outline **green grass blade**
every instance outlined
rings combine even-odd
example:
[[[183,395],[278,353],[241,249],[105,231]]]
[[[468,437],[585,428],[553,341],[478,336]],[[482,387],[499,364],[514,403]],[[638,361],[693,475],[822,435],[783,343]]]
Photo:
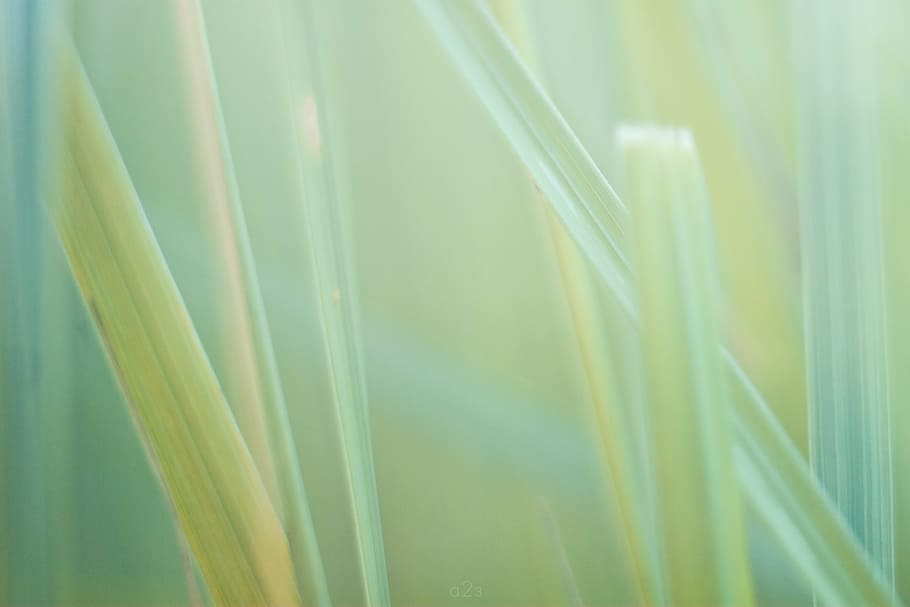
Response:
[[[650,455],[649,439],[642,425],[643,418],[635,407],[624,406],[619,378],[620,372],[609,346],[608,327],[610,319],[604,317],[597,295],[597,284],[585,260],[535,182],[535,196],[541,204],[563,286],[597,425],[601,448],[624,540],[633,586],[640,604],[645,605],[665,601],[656,536],[646,522],[654,512],[651,466],[634,464]],[[522,7],[517,0],[506,0],[495,4],[496,14],[521,57],[536,73],[540,73],[539,61],[533,47]],[[638,343],[627,343],[630,348],[638,348]]]
[[[881,67],[879,127],[882,149],[880,157],[883,199],[883,230],[886,244],[888,335],[890,354],[889,388],[891,400],[891,419],[894,515],[895,583],[899,596],[910,597],[910,441],[906,440],[906,430],[910,424],[910,374],[899,372],[902,361],[910,360],[910,283],[910,241],[907,237],[907,227],[910,223],[910,175],[905,167],[910,153],[910,123],[905,118],[910,82],[910,57],[905,50],[907,38],[904,25],[910,18],[910,5],[900,0],[890,0],[881,4],[878,53],[876,60]]]
[[[745,538],[745,524],[732,458],[732,433],[728,423],[729,401],[727,379],[718,347],[719,331],[716,322],[719,299],[708,208],[697,155],[689,132],[651,127],[622,127],[617,137],[629,184],[628,194],[634,202],[632,217],[648,404],[660,503],[657,524],[666,531],[664,539],[669,603],[683,605],[750,605],[753,601],[751,576]]]
[[[256,271],[254,259],[225,130],[207,43],[203,16],[198,0],[174,0],[177,22],[187,67],[186,80],[190,94],[193,122],[197,127],[197,158],[212,204],[229,218],[225,227],[232,244],[228,264],[239,271],[245,315],[242,322],[252,341],[258,383],[265,412],[285,524],[299,587],[307,604],[324,607],[330,604],[327,584],[292,434],[287,409]]]
[[[767,19],[757,12],[745,12],[748,1],[710,7],[714,27],[709,35],[700,34],[689,6],[700,0],[684,0],[655,4],[622,0],[609,29],[619,29],[613,54],[623,55],[631,67],[616,78],[618,85],[635,97],[621,115],[682,124],[700,136],[713,195],[712,208],[716,225],[718,253],[723,256],[724,309],[726,344],[740,362],[748,364],[750,374],[768,397],[773,410],[795,444],[807,454],[808,424],[804,394],[805,384],[799,302],[793,295],[799,280],[792,261],[796,255],[796,223],[792,219],[794,192],[789,199],[780,197],[766,178],[776,180],[776,169],[765,170],[748,152],[767,147],[780,127],[785,140],[779,158],[792,178],[792,99],[787,96],[789,81],[786,68],[774,73],[786,82],[769,81],[764,69],[779,56],[788,64],[786,37],[779,34],[787,20],[777,16],[777,22],[766,25]],[[737,66],[736,92],[762,108],[751,115],[765,139],[755,143],[725,111],[724,85],[719,85],[699,48],[720,48],[734,62],[757,36],[761,41],[761,61]],[[766,113],[778,107],[785,108],[782,120],[762,121]],[[773,12],[777,0],[761,3],[766,11]],[[607,164],[601,164],[614,185],[618,185]],[[784,41],[779,51],[773,48],[782,37]],[[764,94],[772,89],[777,95]]]
[[[279,13],[282,17],[284,50],[286,58],[288,103],[295,111],[294,139],[318,305],[345,465],[346,480],[354,521],[356,546],[360,560],[366,604],[372,607],[389,606],[391,601],[371,443],[368,397],[359,324],[355,274],[353,266],[354,251],[347,211],[337,130],[324,76],[317,35],[315,3],[308,0],[299,3],[297,12],[286,0],[279,0]]]
[[[635,412],[626,407],[619,387],[617,366],[605,339],[608,333],[601,317],[589,270],[563,226],[549,209],[545,209],[548,227],[552,238],[585,373],[597,423],[597,429],[626,547],[634,585],[641,605],[652,604],[663,596],[662,568],[655,552],[655,542],[648,534],[648,517],[653,512],[651,476],[649,466],[642,466],[640,455],[648,450],[638,439],[642,433],[637,431]]]
[[[239,235],[246,235],[244,226],[235,227],[236,190],[233,167],[227,165],[222,147],[227,145],[223,128],[218,128],[219,119],[213,117],[213,106],[218,100],[213,98],[211,81],[198,23],[183,15],[193,7],[177,3],[184,57],[188,59],[182,62],[188,111],[193,128],[192,137],[198,197],[208,220],[205,225],[213,241],[215,258],[219,260],[224,273],[216,277],[214,300],[219,302],[214,311],[218,318],[218,348],[223,355],[220,379],[229,403],[273,503],[281,509],[284,501],[279,490],[272,447],[269,443],[269,429],[262,385],[271,375],[261,378],[253,332],[262,329],[250,316],[246,273],[249,269],[243,263],[252,256],[242,254]]]
[[[794,38],[797,63],[801,233],[806,356],[809,381],[810,461],[816,474],[885,578],[894,579],[891,457],[887,322],[885,304],[881,188],[878,157],[879,140],[875,120],[877,84],[871,54],[874,36],[872,16],[866,4],[838,0],[827,3],[821,12],[811,2],[796,11]]]
[[[624,218],[627,211],[553,106],[520,63],[486,11],[477,2],[447,3],[434,0],[418,0],[419,7],[435,32],[558,213],[565,226],[634,322],[639,314],[632,304],[626,258],[618,243],[624,242],[624,219],[607,224],[598,217]],[[818,528],[837,530],[842,523],[817,485],[805,482],[806,463],[793,455],[793,447],[736,361],[725,353],[726,369],[733,376],[735,443],[739,453],[749,460],[750,470],[738,465],[742,484],[758,483],[751,471],[757,471],[771,495],[745,486],[747,498],[765,522],[775,527],[772,533],[792,558],[813,559],[813,563],[793,561],[813,587],[823,586],[843,604],[888,604],[892,599],[885,583],[856,544],[841,534],[828,538]],[[805,518],[780,509],[792,501],[794,493],[802,497],[802,509],[812,515]],[[596,205],[608,205],[608,209],[597,212]],[[824,554],[832,555],[831,559],[820,558]]]
[[[48,301],[47,253],[43,249],[50,228],[41,207],[49,142],[49,119],[52,115],[47,44],[54,3],[35,5],[19,0],[0,2],[0,147],[0,161],[5,161],[0,173],[0,268],[4,281],[0,322],[2,337],[0,356],[0,397],[2,405],[0,424],[0,462],[5,489],[0,500],[0,542],[5,579],[0,579],[0,602],[7,604],[49,604],[59,597],[55,591],[55,553],[51,531],[49,498],[55,490],[50,481],[56,452],[50,448],[46,423],[57,409],[47,397],[48,353],[43,347],[51,329],[43,313],[53,303]]]
[[[177,516],[217,605],[299,605],[286,537],[228,407],[178,291],[169,272],[89,84],[72,50],[63,52],[61,71],[63,140],[60,195],[52,202],[52,215],[83,298],[128,401],[138,429],[174,505]]]
[[[585,252],[624,308],[632,309],[626,254],[625,233],[628,213],[618,197],[547,96],[519,60],[515,52],[495,26],[490,15],[477,1],[449,3],[432,0],[418,0],[418,6],[460,69],[481,96],[488,109],[570,233],[584,242],[597,245],[585,247]]]
[[[729,366],[740,380],[733,383],[733,401],[737,414],[734,418],[736,434],[736,463],[743,490],[754,514],[824,604],[853,605],[890,605],[896,603],[886,581],[872,565],[847,524],[821,490],[799,451],[790,442],[771,411],[743,371],[731,361]]]

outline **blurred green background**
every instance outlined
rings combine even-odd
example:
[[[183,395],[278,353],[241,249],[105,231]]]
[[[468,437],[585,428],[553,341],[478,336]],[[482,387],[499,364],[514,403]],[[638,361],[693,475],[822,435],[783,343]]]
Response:
[[[631,605],[632,596],[580,362],[544,218],[527,173],[412,4],[402,1],[364,3],[316,1],[319,58],[324,62],[345,194],[351,206],[375,462],[393,604],[402,605],[566,605],[552,522],[557,528],[582,595],[588,605]],[[521,2],[552,99],[611,182],[620,186],[612,140],[615,126],[630,121],[690,127],[701,153],[711,199],[725,303],[723,331],[798,448],[807,449],[796,195],[795,137],[788,3],[781,0],[726,3],[695,0]],[[44,209],[5,204],[2,219],[2,391],[2,586],[7,606],[161,606],[191,604],[172,515],[150,468]],[[202,0],[225,120],[304,475],[334,602],[341,606],[358,604],[360,591],[326,366],[288,124],[299,108],[287,107],[279,65],[281,17],[269,2]],[[137,192],[229,399],[233,391],[231,329],[223,309],[227,277],[194,171],[173,12],[169,4],[135,0],[79,0],[66,7],[74,38]],[[779,605],[811,601],[775,548],[757,531],[749,543],[760,591]],[[465,583],[482,590],[482,597],[453,597]],[[11,143],[3,151],[11,168],[20,149]],[[22,91],[4,90],[7,112]],[[18,25],[6,19],[7,41]]]

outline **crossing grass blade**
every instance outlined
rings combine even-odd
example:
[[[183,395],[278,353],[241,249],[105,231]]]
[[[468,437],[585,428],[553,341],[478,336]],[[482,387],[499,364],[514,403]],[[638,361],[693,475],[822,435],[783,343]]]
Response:
[[[435,0],[417,0],[418,8],[543,191],[566,228],[605,283],[614,292],[620,309],[636,324],[639,313],[633,303],[625,245],[628,212],[553,105],[520,62],[491,17],[479,2],[446,3]],[[736,360],[721,350],[733,393],[736,460],[738,475],[749,504],[811,586],[840,604],[892,604],[894,599],[881,575],[871,564],[819,487],[812,482],[807,467]]]
[[[308,604],[325,607],[330,604],[327,584],[292,434],[286,405],[259,284],[256,268],[225,130],[209,53],[203,14],[198,0],[173,0],[180,38],[183,44],[187,73],[186,80],[197,133],[196,141],[199,166],[206,185],[205,190],[219,214],[226,217],[226,237],[231,241],[229,265],[237,272],[243,299],[242,327],[249,335],[254,356],[257,383],[264,411],[281,500],[282,510],[299,587]]]
[[[74,275],[153,464],[160,476],[216,605],[300,605],[286,538],[251,457],[241,437],[179,293],[168,270],[87,79],[71,46],[61,53],[62,142],[59,193],[51,204],[53,218]]]
[[[843,518],[820,488],[801,454],[789,440],[760,394],[741,369],[724,353],[732,374],[739,380],[732,383],[732,400],[736,410],[733,422],[736,434],[735,459],[741,486],[752,513],[788,558],[790,563],[817,595],[822,604],[859,605],[895,605],[900,603],[889,589],[887,581],[873,565]]]
[[[586,247],[585,252],[624,309],[632,309],[626,253],[625,234],[628,212],[553,104],[524,66],[482,5],[475,0],[453,4],[428,0],[417,0],[418,7],[452,58],[480,96],[499,127],[504,133],[570,233],[586,242],[599,244],[595,247]]]
[[[294,3],[276,0],[281,17],[288,100],[295,117],[293,136],[303,207],[319,310],[319,314],[333,392],[335,410],[343,452],[347,489],[354,521],[356,547],[362,578],[365,604],[371,607],[389,606],[391,600],[373,458],[366,379],[362,352],[356,279],[353,263],[355,255],[343,178],[343,153],[324,75],[316,24],[316,4],[310,0]]]
[[[649,438],[643,430],[641,408],[628,406],[627,398],[635,398],[629,391],[622,392],[618,376],[622,373],[608,344],[610,317],[605,315],[598,297],[597,285],[589,266],[535,182],[535,197],[540,203],[554,252],[568,306],[597,425],[601,449],[615,502],[634,589],[639,603],[644,605],[665,601],[658,541],[647,522],[654,512],[653,479],[650,465],[634,465],[641,460],[650,461]],[[532,45],[524,13],[518,0],[504,0],[495,5],[497,16],[524,62],[540,75],[539,61]],[[637,340],[625,340],[630,352],[638,352]],[[628,359],[639,361],[636,355],[628,355]]]

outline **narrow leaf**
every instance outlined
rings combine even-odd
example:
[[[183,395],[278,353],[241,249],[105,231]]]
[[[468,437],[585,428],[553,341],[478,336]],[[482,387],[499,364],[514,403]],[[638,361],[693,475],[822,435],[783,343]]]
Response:
[[[43,604],[51,601],[50,539],[46,522],[46,486],[48,458],[42,446],[46,405],[42,388],[42,340],[45,330],[41,313],[45,295],[42,274],[43,217],[39,190],[44,160],[43,120],[47,117],[46,74],[43,43],[47,34],[43,16],[48,8],[17,0],[0,3],[0,144],[4,161],[0,175],[0,270],[4,277],[0,323],[3,339],[0,354],[0,399],[3,407],[0,422],[0,462],[5,489],[0,504],[0,542],[9,580],[0,579],[0,601],[10,604]]]
[[[198,0],[174,0],[175,13],[187,68],[186,78],[196,133],[196,156],[210,202],[226,220],[225,237],[230,241],[227,264],[237,275],[243,298],[242,330],[249,334],[254,355],[256,378],[268,431],[284,519],[299,588],[308,604],[326,607],[330,604],[327,584],[295,447],[286,405],[259,284],[254,259],[225,130],[210,57],[203,16]]]
[[[52,203],[52,215],[77,282],[151,458],[174,505],[178,520],[217,605],[299,605],[286,537],[228,407],[178,291],[152,233],[113,140],[73,50],[64,51],[61,66],[63,129],[60,194]]]
[[[277,0],[283,24],[283,41],[286,60],[288,101],[296,117],[293,134],[302,194],[302,200],[323,336],[332,384],[335,409],[344,456],[346,481],[354,520],[356,546],[360,562],[366,603],[371,607],[389,606],[391,601],[371,440],[367,389],[358,314],[356,284],[353,262],[355,255],[346,205],[340,146],[324,76],[316,25],[316,3],[306,0],[298,3],[299,12],[286,0]]]
[[[887,323],[885,307],[881,188],[878,158],[879,140],[874,116],[877,84],[870,51],[873,47],[873,22],[867,4],[836,0],[817,10],[816,2],[801,3],[795,12],[795,42],[798,74],[799,182],[804,313],[810,428],[810,460],[812,468],[885,578],[893,580],[893,529]]]
[[[650,460],[650,439],[643,425],[642,407],[630,407],[626,398],[635,398],[624,391],[618,377],[622,373],[608,339],[611,318],[605,314],[597,295],[597,279],[558,217],[535,182],[535,197],[540,201],[563,286],[597,425],[601,448],[615,503],[633,585],[639,603],[645,605],[666,601],[657,537],[653,525],[648,524],[654,515],[654,482]],[[515,0],[497,3],[497,16],[524,62],[540,75],[539,62],[531,42],[521,5]],[[637,336],[632,340],[624,340],[623,345],[638,350]]]

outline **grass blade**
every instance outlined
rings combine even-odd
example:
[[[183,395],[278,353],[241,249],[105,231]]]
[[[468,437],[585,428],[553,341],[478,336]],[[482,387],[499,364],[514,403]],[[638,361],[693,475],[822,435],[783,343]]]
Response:
[[[899,597],[910,597],[910,442],[905,440],[906,428],[910,427],[910,374],[897,372],[902,361],[910,360],[910,319],[906,312],[910,307],[910,268],[906,261],[910,255],[910,244],[906,233],[910,220],[910,177],[906,169],[906,160],[910,151],[910,123],[904,119],[910,79],[910,58],[905,50],[906,37],[903,25],[910,17],[910,5],[899,0],[880,3],[879,43],[876,61],[881,66],[879,127],[882,149],[880,157],[881,167],[885,261],[887,268],[887,285],[888,339],[892,372],[889,376],[891,415],[891,431],[894,533],[893,537],[895,584]]]
[[[609,319],[604,317],[597,296],[596,280],[591,275],[590,268],[535,182],[535,197],[539,199],[554,250],[593,407],[602,451],[619,519],[634,587],[639,603],[644,605],[666,602],[657,537],[646,523],[654,514],[653,478],[650,465],[634,465],[638,460],[650,461],[650,440],[644,429],[641,408],[624,406],[624,397],[618,377],[621,373],[607,344]],[[540,70],[521,7],[516,0],[496,3],[497,17],[525,62],[539,74]],[[636,339],[624,344],[637,351],[638,345]]]
[[[226,235],[231,242],[229,265],[240,274],[244,310],[243,327],[250,337],[256,365],[256,378],[261,394],[277,478],[284,519],[298,584],[307,604],[325,607],[330,604],[327,584],[291,431],[285,400],[261,294],[252,251],[225,130],[207,43],[203,16],[198,0],[174,0],[180,38],[183,44],[187,67],[186,77],[197,134],[197,158],[213,205],[227,218]]]
[[[881,185],[879,179],[877,126],[874,119],[876,85],[871,57],[873,26],[867,5],[837,1],[826,4],[825,10],[805,14],[797,9],[795,22],[802,28],[794,33],[797,59],[800,145],[800,203],[802,236],[803,296],[807,368],[809,380],[810,462],[819,480],[887,580],[894,579],[890,418],[887,324],[885,305]]]
[[[637,278],[650,420],[659,493],[658,525],[665,530],[664,541],[669,603],[683,605],[750,605],[753,601],[750,567],[746,547],[744,518],[732,460],[732,433],[728,425],[729,388],[718,348],[719,332],[717,325],[718,291],[708,207],[696,152],[689,132],[651,127],[622,127],[618,133],[619,148],[628,173],[629,195],[635,202],[633,209]]]
[[[487,12],[476,0],[454,4],[429,0],[418,0],[418,6],[458,66],[480,95],[494,118],[570,233],[584,242],[598,245],[585,247],[585,253],[625,309],[633,309],[628,277],[625,237],[627,211],[553,104],[519,60],[513,48],[507,43]]]
[[[389,606],[391,602],[371,441],[367,389],[358,316],[356,284],[353,266],[354,252],[340,169],[340,152],[318,45],[315,4],[309,0],[298,3],[298,12],[285,0],[278,0],[283,26],[283,40],[286,59],[288,101],[291,108],[297,108],[294,141],[303,198],[303,204],[323,337],[332,384],[335,408],[343,451],[347,486],[354,520],[356,546],[360,560],[366,604],[372,607]]]
[[[62,153],[60,195],[53,201],[52,215],[83,298],[131,408],[138,429],[174,505],[177,516],[217,605],[299,605],[287,542],[277,516],[234,421],[181,298],[155,240],[87,80],[72,50],[63,52],[61,71],[64,137]]]
[[[556,558],[569,607],[585,607],[571,564],[558,524],[551,508],[545,498],[539,498],[538,509],[552,550]]]
[[[284,500],[276,476],[275,460],[269,438],[270,429],[265,398],[277,389],[262,387],[272,379],[271,368],[263,377],[260,362],[269,365],[269,355],[257,358],[257,333],[263,329],[251,313],[258,310],[255,301],[262,298],[247,287],[249,274],[258,279],[248,240],[244,212],[238,200],[235,172],[222,118],[219,95],[212,74],[206,31],[197,6],[186,2],[172,2],[171,8],[178,35],[184,90],[181,100],[187,111],[193,160],[194,194],[199,201],[206,219],[205,226],[213,242],[214,256],[219,262],[219,275],[215,278],[213,300],[219,302],[214,311],[217,316],[217,354],[212,352],[216,370],[239,427],[273,502],[286,520]]]
[[[434,0],[417,0],[422,13],[550,201],[566,227],[606,284],[615,292],[621,307],[635,323],[639,313],[632,304],[629,282],[630,274],[624,251],[626,209],[553,106],[521,64],[488,13],[476,1],[451,4]],[[737,465],[748,500],[764,522],[774,526],[772,532],[813,587],[825,587],[825,592],[843,604],[888,604],[893,601],[885,583],[849,535],[824,494],[806,478],[806,466],[737,362],[724,352],[724,358],[733,390],[735,442],[740,461],[745,460],[749,466]],[[794,495],[801,496],[800,509],[791,513],[780,509],[793,502]],[[831,530],[828,537],[818,529]]]

